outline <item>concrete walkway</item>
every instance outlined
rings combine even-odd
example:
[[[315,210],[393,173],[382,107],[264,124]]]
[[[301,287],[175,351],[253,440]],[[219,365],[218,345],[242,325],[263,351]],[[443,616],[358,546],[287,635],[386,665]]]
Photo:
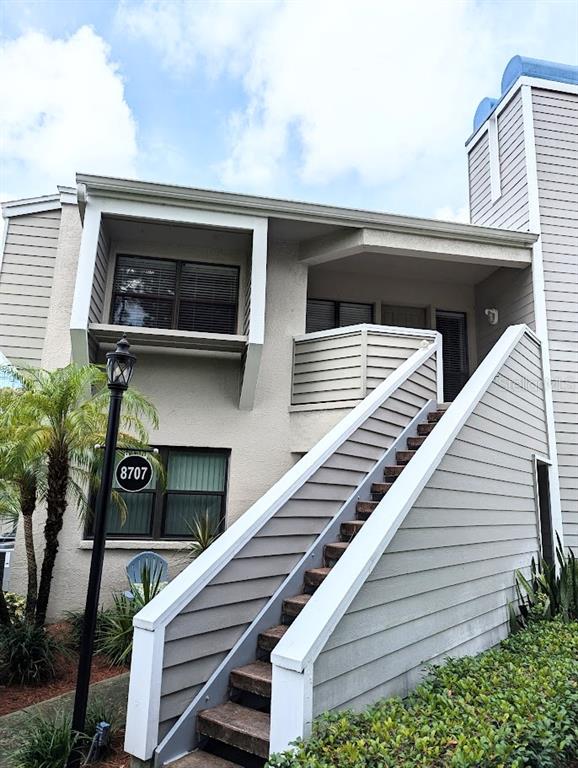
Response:
[[[56,697],[30,706],[4,716],[0,717],[0,768],[14,768],[10,755],[19,744],[24,725],[28,723],[31,717],[39,715],[47,715],[66,710],[71,711],[75,692],[69,692]],[[111,710],[125,715],[128,692],[129,673],[124,673],[115,677],[106,679],[91,686],[91,696],[103,700]],[[117,724],[124,725],[124,721]]]

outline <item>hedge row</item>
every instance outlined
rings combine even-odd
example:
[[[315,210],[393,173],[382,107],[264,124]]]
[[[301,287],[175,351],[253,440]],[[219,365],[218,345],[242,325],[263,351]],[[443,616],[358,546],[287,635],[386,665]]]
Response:
[[[295,751],[272,757],[267,765],[277,768],[447,768],[557,768],[571,766],[578,755],[578,623],[563,624],[557,621],[537,623],[504,641],[500,646],[473,658],[453,659],[431,670],[427,679],[405,700],[387,699],[361,713],[343,712],[326,715],[316,722],[312,737],[304,743],[298,743]]]

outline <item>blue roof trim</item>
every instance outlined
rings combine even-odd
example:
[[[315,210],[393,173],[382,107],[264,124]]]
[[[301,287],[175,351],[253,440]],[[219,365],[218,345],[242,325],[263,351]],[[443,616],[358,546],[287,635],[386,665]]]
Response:
[[[485,97],[478,106],[474,115],[473,126],[474,133],[479,129],[492,113],[518,79],[524,76],[570,84],[578,85],[578,66],[562,64],[529,58],[516,55],[508,63],[503,74],[501,84],[501,95],[499,99]]]

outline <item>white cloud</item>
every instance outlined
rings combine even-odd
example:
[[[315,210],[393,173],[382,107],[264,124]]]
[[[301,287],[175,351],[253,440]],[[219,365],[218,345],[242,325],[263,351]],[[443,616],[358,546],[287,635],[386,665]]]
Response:
[[[67,39],[53,39],[37,32],[28,32],[13,40],[4,43],[0,49],[0,70],[5,74],[0,80],[0,134],[2,138],[0,149],[3,183],[19,194],[51,192],[56,184],[73,184],[75,171],[120,175],[134,175],[137,152],[136,125],[124,94],[124,84],[116,65],[111,62],[108,45],[91,28],[84,26]]]
[[[269,190],[296,165],[302,183],[326,184],[352,176],[367,185],[384,185],[424,166],[444,168],[446,158],[454,158],[470,130],[474,110],[482,96],[496,94],[503,67],[510,56],[519,51],[541,56],[551,55],[540,40],[553,30],[553,16],[569,9],[563,3],[526,0],[515,4],[488,4],[450,0],[429,3],[424,0],[279,0],[275,2],[159,0],[123,0],[117,19],[126,34],[150,42],[171,72],[181,75],[203,68],[212,76],[236,77],[244,90],[244,106],[229,117],[229,152],[219,171],[225,184]],[[535,30],[538,14],[540,36]]]
[[[458,208],[453,208],[450,206],[445,206],[437,209],[434,214],[434,219],[439,219],[444,221],[465,223],[469,223],[469,210],[467,206],[463,206]]]

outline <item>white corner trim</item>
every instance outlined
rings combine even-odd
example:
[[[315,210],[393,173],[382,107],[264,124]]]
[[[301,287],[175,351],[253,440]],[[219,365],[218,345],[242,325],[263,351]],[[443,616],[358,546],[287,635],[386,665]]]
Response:
[[[81,238],[70,323],[70,330],[72,350],[72,360],[80,364],[85,364],[89,362],[88,340],[88,332],[89,314],[92,295],[93,281],[100,230],[101,222],[101,212],[96,208],[86,208]]]
[[[265,335],[265,322],[266,308],[268,219],[264,218],[256,221],[253,228],[251,266],[248,341],[246,348],[242,377],[239,407],[244,410],[253,409]]]
[[[58,185],[57,190],[58,188],[60,202],[61,204],[78,205],[77,192],[76,188]]]
[[[151,758],[158,743],[158,738],[161,692],[165,631],[163,626],[153,633],[134,627],[133,644],[129,686],[124,751],[141,760],[147,760]]]
[[[272,678],[272,690],[283,692],[281,696],[274,696],[271,700],[271,706],[270,755],[283,751],[297,738],[306,738],[310,735],[313,716],[313,665],[307,667],[302,671],[297,671],[273,665]]]
[[[491,201],[496,202],[501,196],[501,178],[500,161],[499,138],[497,116],[495,113],[490,116],[488,123],[489,153],[490,173]]]
[[[552,524],[563,546],[564,539],[557,451],[555,416],[553,401],[547,314],[542,246],[538,177],[531,83],[526,81],[522,86],[522,111],[528,194],[529,218],[530,228],[540,235],[533,247],[532,274],[535,322],[536,326],[536,335],[541,344],[542,366],[549,455],[552,467],[550,474],[550,487]],[[542,83],[551,81],[538,81]]]
[[[407,513],[437,467],[456,436],[515,347],[527,331],[527,326],[517,325],[508,328],[474,373],[456,399],[447,410],[438,429],[434,430],[412,462],[412,472],[402,474],[353,540],[270,655],[273,666],[300,672],[313,664],[355,596],[379,560]]]
[[[440,332],[435,340],[436,352],[436,386],[437,390],[436,395],[438,404],[445,402],[444,391],[443,353],[443,338]]]
[[[386,399],[435,352],[435,345],[431,344],[416,351],[368,396],[347,414],[304,456],[234,523],[225,531],[209,549],[204,552],[171,581],[162,591],[135,616],[133,625],[151,631],[171,621],[225,566],[234,556],[273,515],[311,476],[323,463],[367,418]]]
[[[359,334],[363,332],[375,333],[387,336],[416,337],[420,337],[434,341],[441,335],[437,331],[430,329],[420,329],[372,324],[357,324],[359,325],[344,326],[323,331],[303,334],[294,337],[294,342],[305,342],[328,338],[346,336]]]

